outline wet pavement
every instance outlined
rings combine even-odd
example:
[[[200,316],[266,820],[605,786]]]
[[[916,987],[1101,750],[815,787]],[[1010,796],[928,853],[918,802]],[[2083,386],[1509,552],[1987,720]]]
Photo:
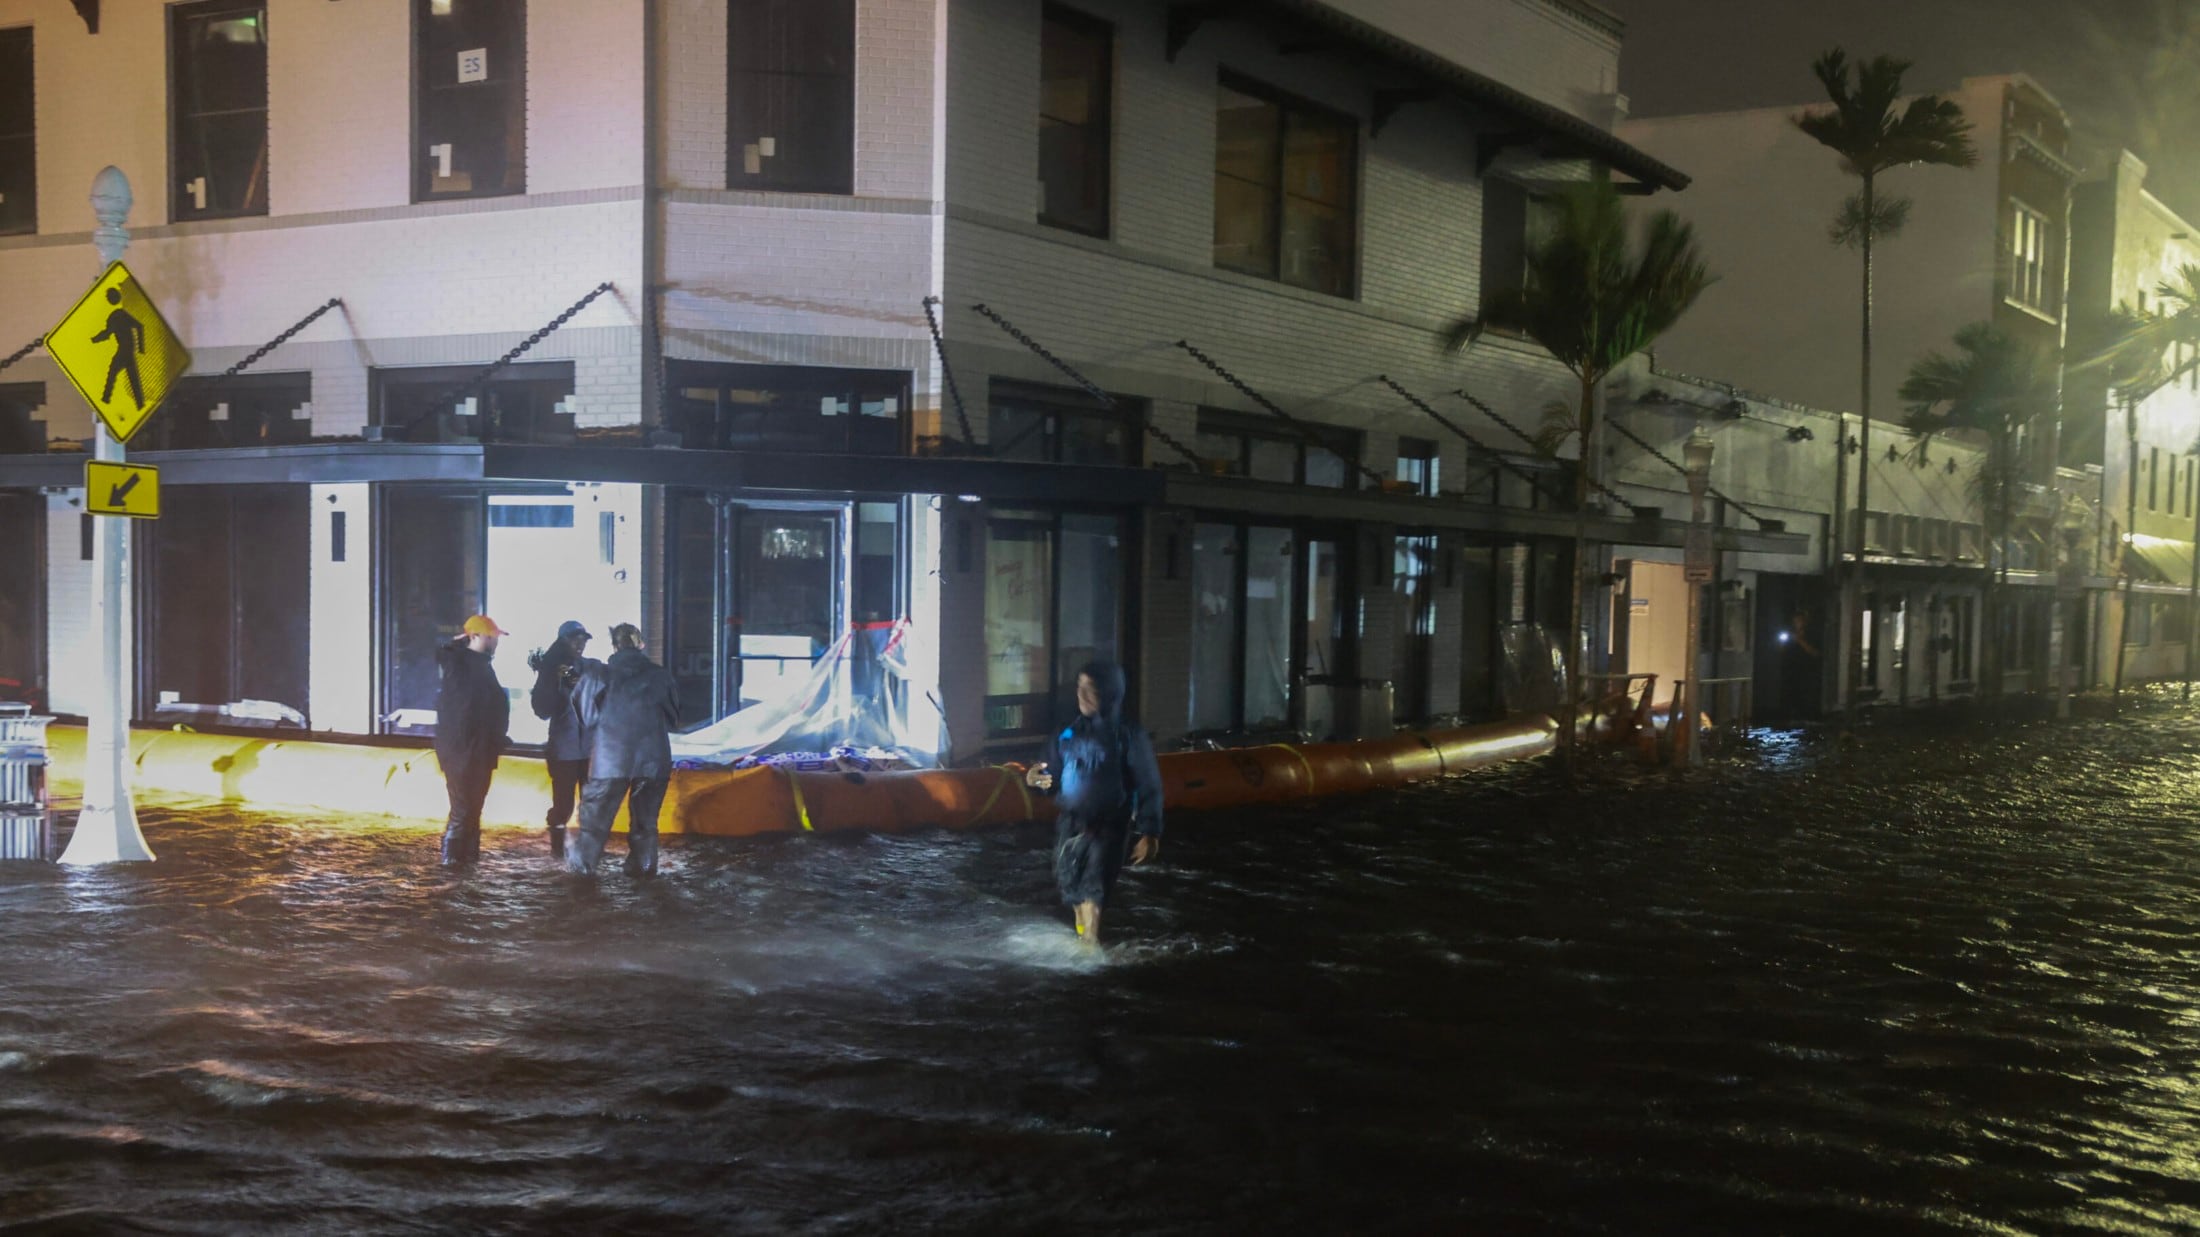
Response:
[[[1044,830],[674,842],[657,883],[555,873],[537,834],[492,832],[473,875],[439,870],[433,830],[209,810],[146,812],[158,864],[81,872],[0,864],[0,1233],[721,1232],[2181,1232],[2200,1227],[2199,719],[2159,703],[2123,719],[1978,728],[1910,720],[1849,735],[1768,733],[1689,782],[1607,770],[1566,796],[1529,767],[1340,803],[1176,820],[1160,868],[1128,875],[1104,954],[1080,948],[1051,897]]]

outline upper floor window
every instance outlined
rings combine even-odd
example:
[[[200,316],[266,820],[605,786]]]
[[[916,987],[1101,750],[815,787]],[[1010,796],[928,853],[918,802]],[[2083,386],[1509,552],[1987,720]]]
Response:
[[[734,0],[730,7],[728,29],[728,181],[731,188],[842,194],[853,193],[855,16],[853,0]]]
[[[32,454],[46,452],[47,446],[46,422],[36,416],[46,404],[46,387],[42,382],[0,383],[0,454]]]
[[[2012,202],[2012,241],[2009,296],[2019,304],[2038,311],[2051,313],[2055,309],[2048,282],[2048,234],[2046,217],[2020,203]]]
[[[0,30],[0,235],[35,232],[36,228],[35,105],[32,28],[27,26]]]
[[[1137,465],[1137,417],[1122,408],[1103,408],[1087,395],[996,382],[992,391],[988,441],[994,457],[1027,461],[1114,466]]]
[[[472,385],[480,365],[375,369],[370,372],[370,403],[373,419],[386,440],[420,443],[499,442],[568,445],[577,439],[574,364],[569,361],[521,363],[507,366],[486,384]]]
[[[188,377],[179,382],[156,416],[132,442],[150,450],[279,446],[310,443],[312,436],[311,377],[309,373],[242,374],[228,378]]]
[[[1396,480],[1411,484],[1414,493],[1426,496],[1436,496],[1438,492],[1439,453],[1438,444],[1430,440],[1402,436],[1398,441]]]
[[[268,209],[267,20],[265,4],[205,0],[170,8],[171,217],[179,221],[267,214]]]
[[[1357,121],[1234,77],[1225,76],[1217,88],[1214,265],[1338,296],[1353,295],[1356,261]]]
[[[1107,23],[1051,4],[1044,9],[1041,46],[1040,145],[1041,223],[1104,237],[1109,229],[1113,30]]]
[[[1204,459],[1221,462],[1232,474],[1262,480],[1331,488],[1351,488],[1355,461],[1359,458],[1357,433],[1331,427],[1315,427],[1313,443],[1279,423],[1274,425],[1223,412],[1202,412],[1197,423],[1196,450]]]
[[[525,192],[526,134],[526,0],[415,0],[415,201],[512,195]]]

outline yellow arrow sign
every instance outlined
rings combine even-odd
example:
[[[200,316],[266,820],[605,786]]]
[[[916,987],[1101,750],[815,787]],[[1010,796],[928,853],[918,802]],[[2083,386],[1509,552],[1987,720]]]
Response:
[[[154,466],[100,461],[86,461],[87,508],[91,513],[149,519],[159,518],[160,506],[158,471]]]
[[[89,403],[117,441],[127,442],[150,418],[190,364],[190,354],[128,270],[119,261],[112,264],[74,308],[44,338],[45,351]]]

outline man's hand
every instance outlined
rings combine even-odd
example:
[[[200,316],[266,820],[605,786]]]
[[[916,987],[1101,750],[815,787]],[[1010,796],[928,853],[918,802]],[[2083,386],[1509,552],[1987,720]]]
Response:
[[[1052,790],[1055,778],[1048,770],[1048,763],[1042,762],[1027,770],[1025,774],[1025,782],[1030,787],[1043,790]]]
[[[1158,855],[1160,848],[1160,840],[1158,836],[1150,835],[1139,835],[1131,851],[1131,863],[1135,866],[1144,864]]]

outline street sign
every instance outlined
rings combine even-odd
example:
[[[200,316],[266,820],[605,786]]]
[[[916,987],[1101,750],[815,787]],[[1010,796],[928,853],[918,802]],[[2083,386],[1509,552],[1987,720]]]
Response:
[[[1686,528],[1684,543],[1684,580],[1689,583],[1710,583],[1715,577],[1717,560],[1712,528],[1700,523],[1693,523]]]
[[[86,462],[86,487],[87,509],[90,513],[156,520],[160,514],[158,470],[153,466],[92,460]]]
[[[190,354],[122,262],[112,262],[91,289],[44,338],[45,351],[87,401],[117,441],[126,443],[151,417],[175,383],[189,368]]]

